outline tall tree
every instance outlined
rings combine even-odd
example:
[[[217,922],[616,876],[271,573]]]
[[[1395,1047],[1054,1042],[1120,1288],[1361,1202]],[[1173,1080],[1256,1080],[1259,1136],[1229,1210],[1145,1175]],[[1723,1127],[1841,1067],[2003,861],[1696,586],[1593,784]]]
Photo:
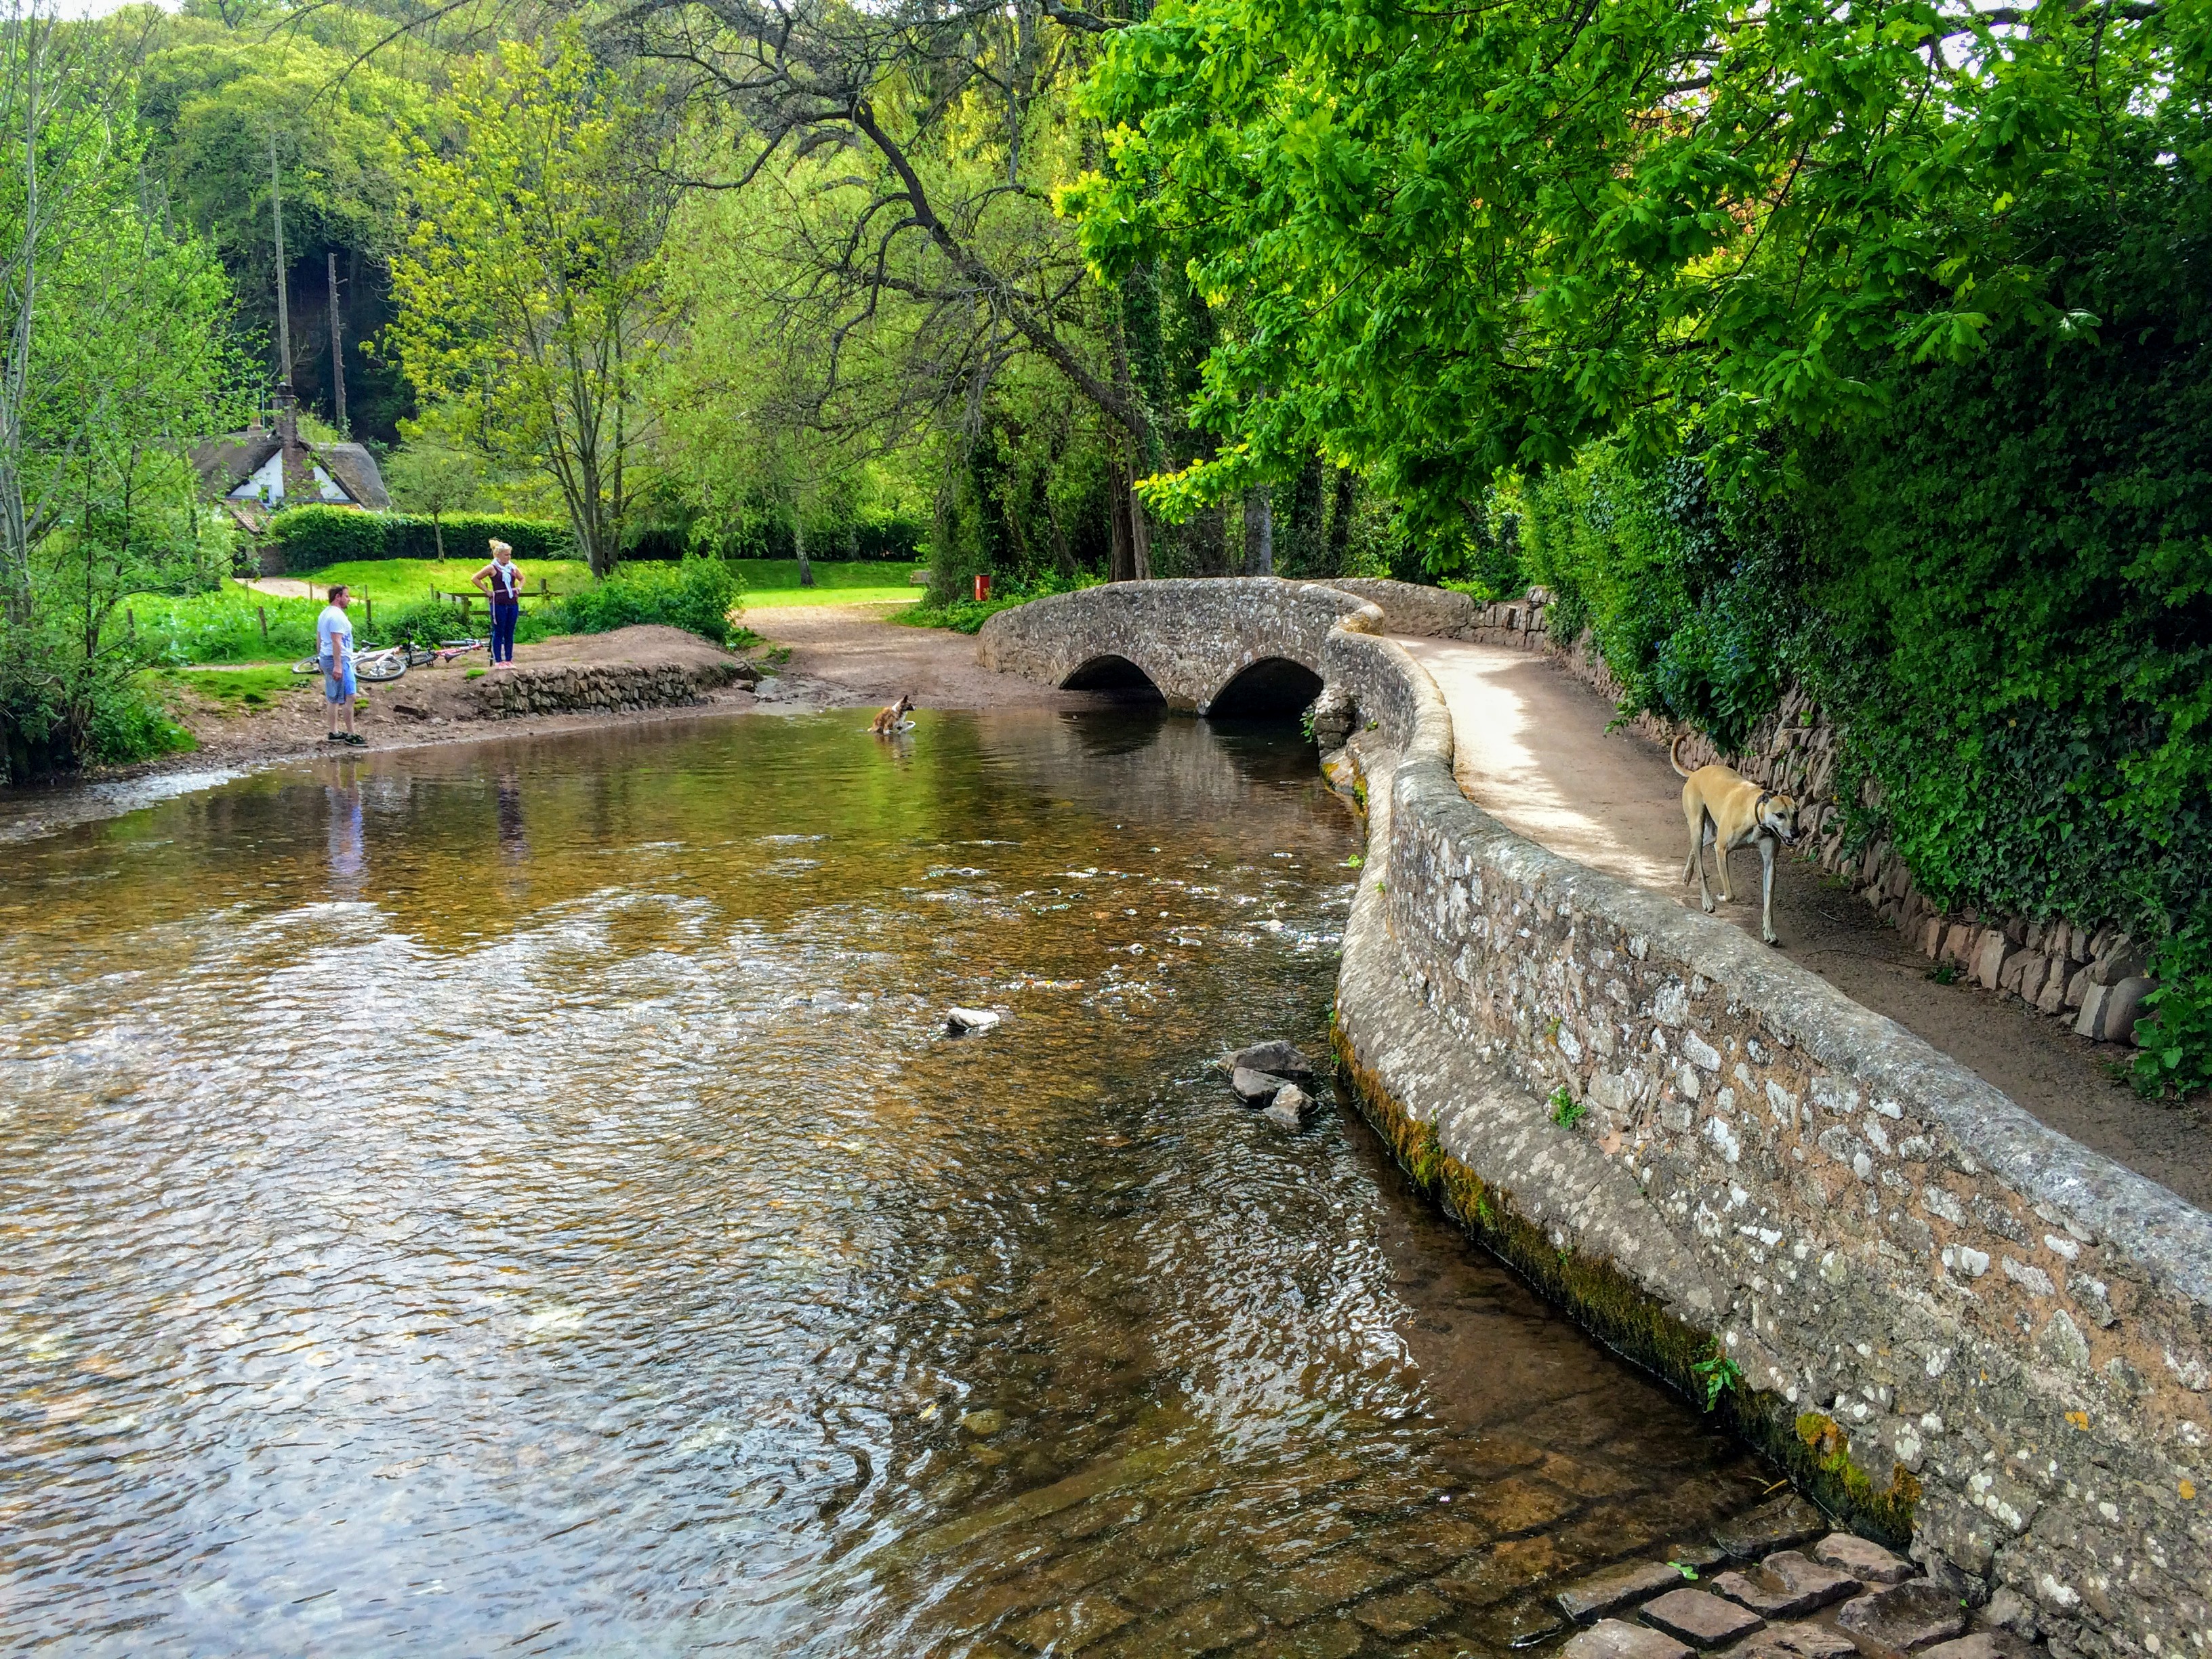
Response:
[[[636,0],[612,25],[617,40],[686,78],[697,106],[738,142],[711,183],[775,185],[807,207],[792,217],[785,272],[771,297],[793,321],[825,343],[824,404],[844,386],[854,351],[882,349],[887,313],[899,349],[896,370],[873,381],[889,399],[873,418],[886,424],[941,422],[977,442],[992,387],[1022,363],[1044,367],[1115,435],[1121,499],[1113,514],[1120,575],[1142,571],[1149,530],[1130,483],[1158,462],[1158,416],[1134,365],[1120,295],[1091,283],[1052,198],[1097,155],[1099,133],[1067,96],[1114,22],[1051,0],[945,5],[925,0],[857,9],[840,0],[739,0],[706,7],[690,0]]]
[[[667,131],[617,74],[593,61],[576,28],[568,27],[546,50],[514,42],[459,75],[447,106],[458,137],[449,150],[415,142],[408,173],[409,233],[392,266],[398,316],[383,339],[422,400],[449,426],[447,434],[502,468],[541,470],[559,490],[579,544],[597,574],[613,568],[645,477],[654,422],[645,387],[681,320],[669,289],[662,246],[677,194],[666,170]]]
[[[70,23],[19,3],[0,21],[0,770],[10,775],[69,763],[77,752],[93,708],[132,663],[106,634],[114,601],[134,585],[197,576],[205,550],[188,447],[224,418],[233,367],[223,347],[230,295],[222,270],[203,246],[173,234],[158,193],[149,189],[131,91],[141,39],[112,24]]]
[[[1094,106],[1118,129],[1103,175],[1067,196],[1103,281],[1165,260],[1188,261],[1201,289],[1236,304],[1250,324],[1214,349],[1206,380],[1208,420],[1237,439],[1170,488],[1213,498],[1285,473],[1309,447],[1367,470],[1419,531],[1455,538],[1499,468],[1557,464],[1592,437],[1619,431],[1645,453],[1663,452],[1692,421],[1721,441],[1716,464],[1751,464],[1755,450],[1727,441],[1782,422],[1832,426],[1869,409],[1880,362],[1970,357],[1991,327],[2025,327],[2062,349],[2095,320],[2054,301],[2047,275],[2063,250],[2041,240],[2022,203],[2148,185],[2149,157],[2201,154],[2207,31],[2202,5],[2138,3],[1995,8],[1912,0],[1875,9],[1830,0],[1637,0],[1570,8],[1516,0],[1455,10],[1348,0],[1183,0],[1114,37],[1094,88]]]

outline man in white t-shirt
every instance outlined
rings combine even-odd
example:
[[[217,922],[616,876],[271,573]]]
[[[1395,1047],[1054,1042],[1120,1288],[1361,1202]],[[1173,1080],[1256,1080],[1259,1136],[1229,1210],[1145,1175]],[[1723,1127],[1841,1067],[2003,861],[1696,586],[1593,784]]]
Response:
[[[365,747],[365,740],[355,732],[356,684],[353,659],[353,631],[347,613],[349,590],[342,584],[329,589],[328,602],[317,622],[318,655],[325,682],[328,742]],[[342,709],[343,729],[338,729]]]

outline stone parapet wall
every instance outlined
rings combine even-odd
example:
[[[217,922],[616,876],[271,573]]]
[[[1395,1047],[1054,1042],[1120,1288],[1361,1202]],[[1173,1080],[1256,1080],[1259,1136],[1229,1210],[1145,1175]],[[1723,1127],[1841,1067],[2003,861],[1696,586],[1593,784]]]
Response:
[[[1777,1425],[1827,1499],[1911,1529],[1914,1553],[1961,1595],[2082,1654],[2202,1652],[2212,1623],[2212,1217],[2039,1123],[1984,1081],[1736,929],[1527,842],[1465,800],[1425,705],[1443,706],[1431,684],[1416,684],[1363,737],[1376,811],[1339,993],[1340,1045],[1360,1091],[1379,1114],[1434,1130],[1436,1152],[1467,1173],[1479,1231],[1536,1231],[1559,1261],[1559,1293],[1617,1280],[1656,1304],[1669,1327],[1711,1334],[1752,1398],[1743,1415]]]
[[[1848,841],[1843,808],[1836,800],[1841,733],[1808,692],[1794,686],[1754,728],[1741,753],[1727,754],[1687,726],[1645,713],[1626,724],[1663,746],[1684,738],[1683,759],[1691,768],[1719,760],[1764,787],[1792,795],[1807,805],[1811,844],[1805,854],[1826,872],[1848,880],[1855,895],[1935,960],[1984,989],[2024,1003],[2093,1041],[2130,1042],[2154,981],[2148,975],[2147,951],[2118,924],[1946,909],[1929,898],[1887,836],[1878,832],[1864,845]],[[1585,633],[1570,645],[1550,635],[1548,597],[1538,588],[1522,599],[1476,606],[1448,636],[1545,652],[1616,704],[1626,693]],[[1860,805],[1879,822],[1880,789],[1869,781],[1863,788]]]
[[[743,661],[733,659],[727,663],[599,665],[515,669],[486,675],[473,684],[472,691],[486,717],[501,718],[564,712],[630,712],[700,703],[714,691],[736,684],[754,684],[756,672]]]

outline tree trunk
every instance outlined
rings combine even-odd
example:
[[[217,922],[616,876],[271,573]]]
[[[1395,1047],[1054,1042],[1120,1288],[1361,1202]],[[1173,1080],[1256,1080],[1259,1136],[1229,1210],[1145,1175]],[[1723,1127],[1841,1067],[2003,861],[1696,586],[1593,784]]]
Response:
[[[1262,484],[1248,492],[1245,501],[1243,530],[1245,575],[1267,576],[1273,574],[1273,530],[1271,489]]]
[[[1204,577],[1217,577],[1229,574],[1233,568],[1229,556],[1224,507],[1217,503],[1197,509],[1190,520],[1186,541],[1190,557],[1191,574]]]
[[[1358,477],[1349,468],[1338,468],[1334,482],[1334,500],[1328,536],[1328,574],[1340,576],[1345,574],[1348,551],[1351,523],[1354,507]]]
[[[1115,583],[1136,579],[1131,508],[1133,500],[1123,468],[1118,459],[1109,462],[1110,550],[1109,580]]]
[[[795,550],[799,568],[799,586],[803,588],[812,588],[815,585],[810,561],[805,549],[803,520],[799,514],[794,510],[793,521]]]
[[[1304,576],[1319,574],[1323,545],[1323,507],[1322,464],[1317,453],[1310,453],[1296,479],[1284,538],[1281,562],[1285,575]]]
[[[438,560],[443,562],[446,556],[442,538],[441,517],[440,514],[434,512],[431,515],[433,519],[434,545]]]

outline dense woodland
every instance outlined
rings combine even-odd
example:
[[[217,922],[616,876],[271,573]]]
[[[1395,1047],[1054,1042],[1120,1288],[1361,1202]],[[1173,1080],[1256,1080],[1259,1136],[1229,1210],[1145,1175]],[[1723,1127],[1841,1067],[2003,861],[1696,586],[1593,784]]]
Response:
[[[927,556],[939,599],[985,568],[1017,592],[1102,576],[1386,572],[1498,592],[1544,582],[1645,708],[1735,738],[1798,681],[1841,717],[1888,832],[1929,890],[1954,902],[2121,921],[2157,939],[2162,1000],[2140,1071],[2147,1087],[2200,1087],[2212,1066],[2212,161],[2209,0],[2050,0],[2034,6],[1735,0],[1503,0],[1473,9],[1358,0],[962,1],[641,0],[607,8],[211,0],[69,23],[17,3],[1,32],[0,726],[12,771],[131,754],[149,720],[114,608],[126,593],[211,584],[235,555],[233,530],[195,498],[185,450],[266,404],[283,284],[296,388],[312,418],[378,447],[402,507],[556,518],[600,574],[641,553]]]

